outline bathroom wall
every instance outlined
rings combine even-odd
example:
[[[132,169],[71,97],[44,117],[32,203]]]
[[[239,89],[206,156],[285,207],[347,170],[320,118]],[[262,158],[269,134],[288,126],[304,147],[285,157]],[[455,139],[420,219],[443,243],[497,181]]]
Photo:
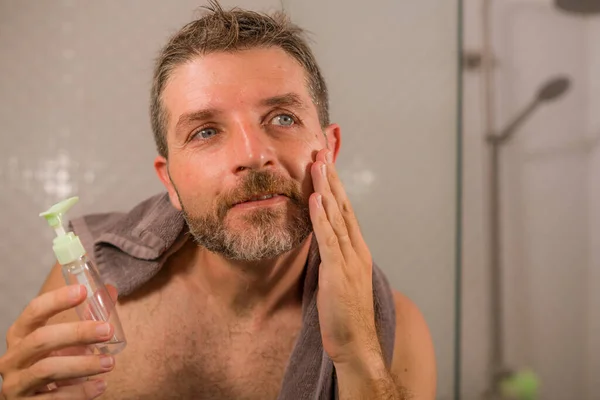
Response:
[[[531,368],[541,377],[543,399],[593,399],[598,392],[593,390],[592,366],[598,366],[597,340],[590,330],[599,323],[594,297],[599,288],[596,248],[598,243],[597,194],[597,138],[600,133],[596,119],[599,75],[596,18],[575,17],[557,11],[549,1],[513,1],[493,2],[493,41],[496,59],[495,130],[501,129],[533,99],[539,87],[551,77],[564,74],[572,79],[572,87],[565,96],[541,107],[522,127],[515,138],[501,150],[501,197],[502,261],[504,290],[505,354],[508,367]],[[468,70],[465,74],[465,158],[463,299],[464,303],[462,390],[464,399],[476,399],[486,387],[489,335],[488,172],[488,155],[484,140],[481,72]],[[481,45],[481,2],[465,0],[465,46],[477,50]]]

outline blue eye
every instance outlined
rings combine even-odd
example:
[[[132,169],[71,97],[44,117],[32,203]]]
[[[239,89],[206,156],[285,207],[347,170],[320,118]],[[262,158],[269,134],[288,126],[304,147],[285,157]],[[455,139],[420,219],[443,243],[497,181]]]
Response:
[[[271,121],[274,125],[285,126],[290,126],[294,124],[295,122],[293,117],[287,114],[282,114],[275,116]]]
[[[217,130],[213,128],[205,128],[198,131],[194,134],[194,137],[198,137],[198,136],[203,139],[208,139],[217,134]]]

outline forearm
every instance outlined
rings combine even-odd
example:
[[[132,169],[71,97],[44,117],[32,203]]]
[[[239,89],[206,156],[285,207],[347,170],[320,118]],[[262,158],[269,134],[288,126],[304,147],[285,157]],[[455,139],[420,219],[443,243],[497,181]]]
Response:
[[[409,398],[405,390],[404,391],[387,368],[381,356],[374,356],[369,359],[356,360],[350,363],[342,364],[335,364],[339,395],[340,400],[408,400]]]

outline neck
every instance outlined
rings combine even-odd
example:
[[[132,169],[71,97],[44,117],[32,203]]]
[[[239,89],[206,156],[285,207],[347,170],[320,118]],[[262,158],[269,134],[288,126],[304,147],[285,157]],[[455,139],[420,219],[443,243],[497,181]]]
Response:
[[[213,302],[225,307],[239,316],[251,314],[255,317],[266,318],[280,310],[292,307],[296,308],[300,306],[302,300],[303,274],[309,251],[312,235],[310,235],[301,245],[292,250],[273,259],[263,260],[255,262],[245,262],[230,260],[209,251],[190,240],[184,251],[190,255],[190,267],[186,274],[186,282],[208,294]]]

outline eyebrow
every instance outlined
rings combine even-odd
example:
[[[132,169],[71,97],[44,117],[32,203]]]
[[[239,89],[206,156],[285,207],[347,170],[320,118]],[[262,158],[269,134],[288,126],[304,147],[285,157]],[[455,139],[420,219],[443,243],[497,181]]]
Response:
[[[175,130],[176,133],[181,131],[186,126],[198,121],[214,119],[223,113],[223,112],[217,109],[205,109],[182,114],[179,118],[176,125]],[[277,106],[284,107],[284,106],[297,108],[305,111],[307,107],[302,101],[299,95],[292,93],[287,93],[282,95],[272,97],[261,100],[259,104],[262,106],[271,107]]]
[[[292,93],[288,93],[283,95],[271,97],[261,101],[261,105],[266,106],[284,106],[295,107],[304,110],[308,107],[302,102],[302,101],[299,95]]]
[[[183,126],[184,127],[194,122],[204,120],[213,119],[223,112],[215,109],[204,109],[188,113],[182,114],[179,118],[174,131],[179,132]]]

